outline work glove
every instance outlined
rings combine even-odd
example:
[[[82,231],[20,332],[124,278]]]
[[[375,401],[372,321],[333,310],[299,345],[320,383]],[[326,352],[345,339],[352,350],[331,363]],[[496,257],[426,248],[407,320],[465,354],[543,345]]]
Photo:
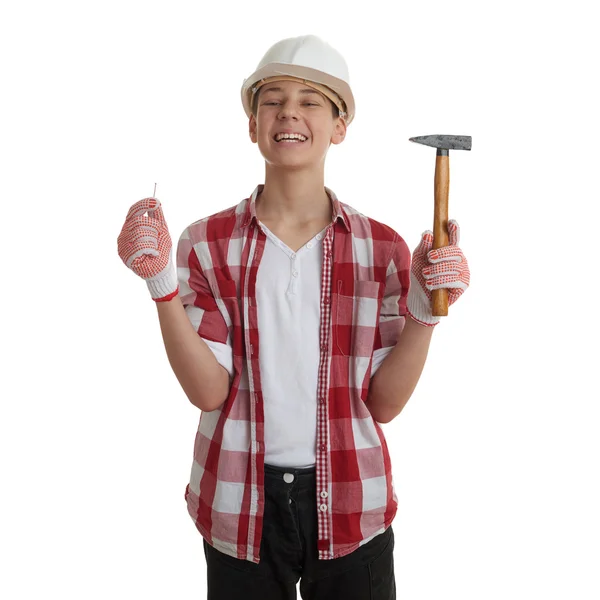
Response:
[[[172,259],[172,243],[159,199],[153,198],[144,198],[131,206],[118,239],[118,252],[125,265],[140,277],[145,280],[152,297],[157,302],[170,300],[178,294],[177,272]]]
[[[463,293],[469,285],[470,279],[470,273],[467,261],[462,251],[458,246],[460,235],[459,224],[452,219],[448,223],[449,245],[432,251],[433,241],[433,232],[429,230],[425,231],[422,235],[421,241],[413,253],[411,269],[411,282],[407,302],[408,312],[415,321],[427,326],[434,326],[438,324],[441,318],[432,315],[431,301],[431,291],[435,289],[444,288],[448,289],[448,306],[452,305]]]

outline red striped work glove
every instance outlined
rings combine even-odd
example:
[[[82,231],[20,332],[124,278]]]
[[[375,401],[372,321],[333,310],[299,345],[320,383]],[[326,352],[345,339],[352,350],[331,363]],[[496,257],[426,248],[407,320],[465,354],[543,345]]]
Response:
[[[460,229],[458,223],[454,220],[449,220],[448,225],[449,245],[432,251],[433,241],[433,232],[429,230],[424,232],[420,243],[413,253],[411,271],[411,284],[407,301],[407,305],[410,316],[419,323],[428,326],[433,326],[439,323],[440,317],[432,316],[431,299],[431,293],[432,289],[447,288],[448,292],[448,306],[452,305],[469,286],[470,274],[468,263],[462,251],[458,246],[460,235]]]
[[[125,265],[146,281],[148,287],[152,297],[157,302],[170,300],[178,294],[177,272],[171,258],[172,244],[159,199],[153,198],[145,198],[132,205],[128,213],[118,239],[118,252]]]

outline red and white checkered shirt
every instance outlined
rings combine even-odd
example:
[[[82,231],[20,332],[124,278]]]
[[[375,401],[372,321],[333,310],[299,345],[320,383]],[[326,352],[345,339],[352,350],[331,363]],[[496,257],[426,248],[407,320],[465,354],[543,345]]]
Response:
[[[333,559],[349,554],[389,527],[396,514],[397,501],[392,482],[391,461],[383,432],[366,407],[373,351],[394,347],[404,326],[410,277],[410,252],[404,240],[388,226],[365,216],[339,200],[330,189],[325,188],[332,202],[332,222],[324,235],[320,313],[320,358],[317,397],[317,441],[316,468],[319,560]],[[177,264],[181,299],[189,318],[202,338],[233,346],[234,375],[227,401],[212,412],[202,412],[195,440],[191,477],[184,493],[188,511],[201,535],[216,549],[235,558],[259,563],[264,511],[264,411],[259,364],[260,345],[256,299],[256,280],[267,237],[258,224],[254,203],[264,186],[259,184],[250,197],[232,207],[191,224],[180,237],[177,250]]]

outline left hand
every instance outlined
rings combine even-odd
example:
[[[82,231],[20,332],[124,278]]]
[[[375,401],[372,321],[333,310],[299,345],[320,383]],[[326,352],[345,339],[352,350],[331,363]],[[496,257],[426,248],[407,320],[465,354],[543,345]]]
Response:
[[[459,246],[460,230],[458,223],[452,219],[448,223],[449,245],[432,251],[433,241],[433,232],[429,230],[424,232],[420,243],[413,253],[411,269],[411,284],[407,301],[409,314],[415,320],[423,325],[433,326],[440,322],[440,317],[432,316],[431,301],[431,293],[432,289],[446,288],[448,292],[448,306],[452,305],[469,286],[470,278],[470,272],[467,260]]]

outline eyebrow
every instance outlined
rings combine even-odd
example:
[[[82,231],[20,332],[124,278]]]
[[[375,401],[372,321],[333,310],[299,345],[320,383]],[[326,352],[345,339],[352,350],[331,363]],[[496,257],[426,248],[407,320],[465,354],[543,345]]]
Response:
[[[313,89],[310,88],[300,89],[299,92],[301,94],[316,94],[320,96],[322,95],[317,91]],[[272,91],[275,92],[279,92],[283,91],[281,87],[270,87],[268,88],[263,90],[263,94],[264,93]]]

